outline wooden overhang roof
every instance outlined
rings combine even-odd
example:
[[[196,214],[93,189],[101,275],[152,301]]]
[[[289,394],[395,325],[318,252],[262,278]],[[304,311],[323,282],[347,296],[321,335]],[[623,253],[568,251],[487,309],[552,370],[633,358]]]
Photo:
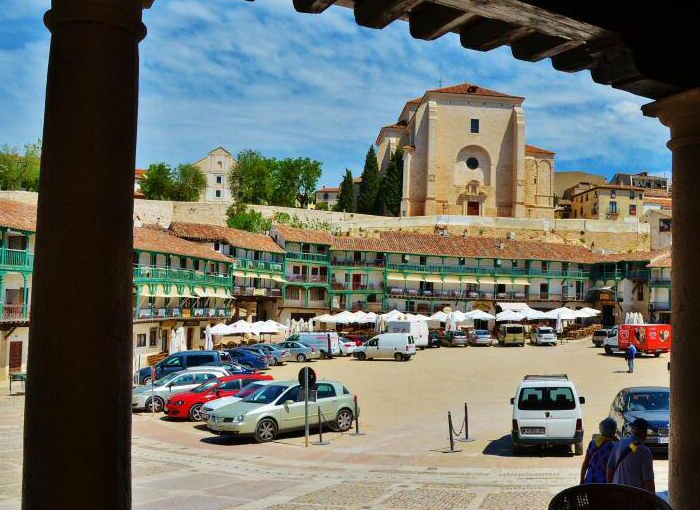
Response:
[[[515,58],[533,62],[551,58],[554,69],[567,72],[589,70],[595,82],[653,99],[658,99],[700,86],[700,67],[692,65],[686,56],[700,53],[700,40],[696,34],[693,2],[668,2],[650,11],[637,2],[609,2],[604,5],[584,0],[363,0],[292,0],[298,12],[321,13],[333,4],[353,9],[356,22],[361,26],[380,29],[399,19],[408,22],[411,35],[416,39],[433,40],[451,32],[459,34],[461,43],[465,48],[486,51],[508,44]]]

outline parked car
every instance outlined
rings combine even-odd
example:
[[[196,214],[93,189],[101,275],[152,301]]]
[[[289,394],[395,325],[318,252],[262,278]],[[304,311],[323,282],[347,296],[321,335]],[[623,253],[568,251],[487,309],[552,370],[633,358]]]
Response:
[[[292,360],[293,358],[298,362],[306,362],[307,360],[318,359],[320,356],[320,352],[314,347],[309,346],[301,342],[289,340],[275,344],[279,347],[290,351]]]
[[[355,341],[353,341],[342,336],[339,340],[339,347],[342,355],[351,356],[357,346]]]
[[[673,341],[673,327],[669,324],[623,324],[610,329],[608,336],[604,343],[605,352],[609,355],[618,352],[626,352],[631,342],[635,345],[639,354],[652,354],[657,357],[664,353],[670,352]]]
[[[369,338],[365,335],[359,334],[344,334],[343,337],[351,341],[355,342],[356,346],[360,346],[364,344],[368,339]]]
[[[260,357],[265,359],[269,366],[273,366],[277,364],[275,356],[267,351],[258,344],[254,345],[248,345],[239,347],[239,349],[247,350],[254,353]]]
[[[329,354],[333,356],[339,356],[341,353],[339,345],[339,335],[335,332],[322,332],[314,333],[305,332],[292,335],[286,340],[296,342],[300,342],[311,347],[315,347],[319,351],[321,358],[326,358]]]
[[[561,445],[568,446],[573,445],[575,455],[583,455],[583,415],[581,405],[585,403],[584,397],[580,397],[574,384],[566,375],[527,375],[519,385],[514,398],[511,398],[512,411],[512,451],[516,454],[521,453],[525,447],[545,447]]]
[[[132,410],[144,410],[156,412],[163,411],[166,400],[173,395],[191,390],[207,381],[221,377],[230,375],[226,369],[218,367],[197,367],[169,374],[155,381],[151,384],[136,387],[132,391]]]
[[[201,407],[204,403],[221,398],[235,395],[245,387],[260,380],[273,380],[272,376],[259,374],[236,374],[210,380],[186,392],[176,394],[168,398],[165,403],[164,413],[171,417],[188,419],[192,421],[202,421]]]
[[[499,333],[498,342],[500,346],[514,345],[523,347],[525,343],[525,334],[524,327],[520,324],[503,324],[500,326]]]
[[[444,335],[441,340],[443,346],[452,347],[467,347],[467,335],[464,331],[460,330],[456,330],[452,331],[447,331]]]
[[[280,348],[275,344],[266,343],[262,343],[257,345],[264,350],[268,354],[272,355],[275,361],[274,365],[280,365],[287,361],[292,359],[291,353],[289,350]]]
[[[617,423],[617,436],[626,438],[631,432],[630,424],[637,418],[644,418],[649,424],[648,434],[644,444],[654,451],[667,453],[669,444],[670,422],[670,389],[666,387],[630,387],[622,390],[618,393],[611,404],[609,416]]]
[[[258,370],[244,367],[232,361],[225,362],[215,362],[205,363],[199,367],[205,367],[212,366],[225,368],[227,370],[232,374],[249,374],[258,373]]]
[[[491,346],[493,340],[489,331],[480,329],[478,330],[472,330],[468,338],[469,345],[478,346]]]
[[[238,402],[227,405],[213,411],[206,425],[213,433],[246,436],[253,436],[257,442],[268,442],[274,440],[280,432],[304,429],[304,392],[297,381],[285,381],[267,385]],[[339,431],[348,431],[352,426],[354,416],[355,396],[339,382],[331,381],[322,381],[315,384],[316,400],[311,405],[311,415],[315,417],[319,407],[324,421]]]
[[[557,342],[557,338],[555,330],[551,327],[547,326],[539,326],[531,329],[530,334],[530,340],[531,344],[540,345],[551,345],[556,346]]]
[[[604,344],[609,334],[610,330],[606,329],[599,329],[593,333],[592,339],[592,343],[597,347],[602,347]]]
[[[412,335],[405,333],[382,333],[369,340],[363,345],[355,349],[353,356],[359,360],[363,360],[379,358],[392,358],[396,361],[409,361],[416,352],[415,343]]]
[[[269,366],[267,358],[260,356],[253,351],[241,348],[233,348],[228,350],[227,350],[233,361],[245,368],[251,369],[266,370]]]
[[[440,348],[441,346],[441,338],[440,334],[436,331],[431,331],[429,334],[428,339],[428,343],[429,347]]]
[[[411,335],[415,342],[416,348],[425,349],[429,344],[429,332],[427,322],[423,321],[389,321],[386,326],[386,333],[407,333]]]
[[[201,410],[202,421],[208,421],[211,416],[211,413],[216,409],[232,403],[241,401],[242,399],[255,392],[263,386],[277,382],[273,380],[258,380],[240,390],[238,393],[232,396],[227,396],[215,399],[204,404]]]
[[[150,366],[137,370],[134,377],[136,384],[141,385],[150,383],[153,372],[156,380],[166,375],[186,369],[190,367],[202,365],[208,363],[230,361],[228,355],[225,351],[209,350],[211,351],[197,350],[191,350],[178,352],[170,355],[160,362],[156,364],[153,371]]]

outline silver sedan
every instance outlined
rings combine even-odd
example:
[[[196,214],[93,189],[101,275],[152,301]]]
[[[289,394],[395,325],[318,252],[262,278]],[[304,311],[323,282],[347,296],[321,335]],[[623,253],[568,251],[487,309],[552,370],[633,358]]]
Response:
[[[291,358],[299,362],[303,362],[314,359],[318,359],[320,356],[320,352],[315,347],[311,347],[298,341],[284,341],[275,345],[281,349],[288,350],[291,354]]]
[[[224,376],[230,374],[227,370],[217,367],[195,367],[192,369],[175,372],[153,382],[153,385],[138,386],[132,390],[132,409],[137,411],[144,410],[156,412],[162,412],[164,407],[165,402],[170,396],[190,390],[209,380]]]

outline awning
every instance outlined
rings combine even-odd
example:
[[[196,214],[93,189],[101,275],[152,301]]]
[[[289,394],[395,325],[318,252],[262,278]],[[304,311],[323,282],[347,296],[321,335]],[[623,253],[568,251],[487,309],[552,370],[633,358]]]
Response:
[[[397,273],[389,273],[387,277],[388,280],[392,280],[405,281],[405,275]]]
[[[183,290],[179,293],[180,296],[184,298],[192,298],[193,296],[190,290],[190,287],[188,286],[183,286]]]
[[[264,273],[259,273],[261,274],[257,274],[256,277],[262,279],[272,279],[272,276],[268,274]]]
[[[443,281],[446,283],[460,283],[460,277],[456,276],[445,276]]]
[[[424,281],[424,277],[422,275],[408,274],[410,275],[406,275],[406,281]]]
[[[283,283],[285,283],[284,277],[280,275],[272,275],[272,280]]]
[[[480,277],[479,279],[479,283],[482,284],[486,283],[487,284],[493,284],[495,283],[495,279],[491,277]]]
[[[205,287],[205,293],[206,297],[219,297],[215,288],[211,288],[207,287],[206,289]]]
[[[205,297],[207,296],[206,292],[204,288],[200,286],[196,286],[194,290],[197,297]]]
[[[233,274],[234,277],[246,277],[246,274],[242,271],[234,271]]]
[[[443,281],[441,277],[437,275],[426,275],[424,279],[426,282],[441,283]]]
[[[139,288],[139,295],[142,297],[150,297],[151,295],[150,289],[148,285],[141,285]]]
[[[501,277],[496,279],[496,283],[499,284],[506,284],[508,285],[513,283],[511,279]]]
[[[469,276],[463,276],[465,277],[461,277],[461,282],[467,284],[477,284],[479,283],[477,279],[475,277]]]
[[[219,298],[224,298],[224,299],[228,298],[227,292],[225,288],[222,288],[220,287],[215,289],[215,296]]]
[[[172,296],[172,293],[169,293],[165,291],[164,285],[161,284],[157,286],[155,291],[152,295],[153,297],[157,297],[168,298]]]
[[[514,284],[519,285],[523,285],[527,286],[531,285],[530,281],[524,278],[517,278],[514,280]]]

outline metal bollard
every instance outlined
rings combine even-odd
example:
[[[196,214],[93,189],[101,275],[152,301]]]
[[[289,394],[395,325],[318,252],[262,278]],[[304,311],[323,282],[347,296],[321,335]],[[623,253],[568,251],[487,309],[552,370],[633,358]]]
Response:
[[[350,433],[351,436],[362,436],[366,434],[364,433],[359,431],[359,413],[357,399],[356,397],[354,400],[354,407],[355,427],[355,431],[354,433]]]
[[[457,440],[461,442],[471,442],[475,440],[469,436],[468,413],[468,406],[466,402],[464,404],[464,430],[465,428],[464,438],[458,438]]]
[[[322,432],[323,425],[322,424],[322,414],[320,408],[320,406],[317,407],[318,414],[319,436],[319,440],[312,443],[314,445],[326,445],[330,444],[329,442],[325,441],[323,441]]]
[[[448,423],[450,447],[441,451],[444,453],[456,453],[462,450],[456,450],[455,447],[453,431],[453,425],[452,421],[451,412],[448,411]]]

